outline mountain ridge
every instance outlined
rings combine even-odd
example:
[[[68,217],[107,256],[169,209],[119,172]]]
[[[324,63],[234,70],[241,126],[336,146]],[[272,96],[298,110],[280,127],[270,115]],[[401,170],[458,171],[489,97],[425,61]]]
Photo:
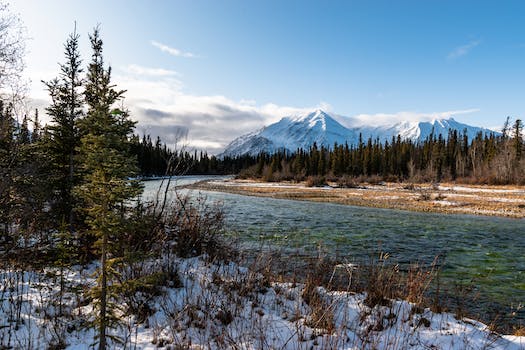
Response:
[[[447,138],[449,130],[456,130],[461,133],[465,131],[471,141],[480,131],[484,134],[498,133],[488,129],[469,125],[458,122],[453,117],[447,118],[435,118],[430,121],[404,121],[377,126],[365,126],[348,127],[344,126],[326,112],[320,109],[308,112],[284,117],[277,122],[234,139],[219,156],[224,157],[233,157],[247,154],[256,155],[262,152],[273,153],[282,150],[293,152],[301,148],[306,150],[315,143],[319,146],[331,148],[336,144],[358,145],[359,141],[359,135],[364,142],[370,138],[382,142],[389,141],[398,135],[403,139],[409,139],[415,142],[424,140],[432,133],[436,136],[440,134]]]

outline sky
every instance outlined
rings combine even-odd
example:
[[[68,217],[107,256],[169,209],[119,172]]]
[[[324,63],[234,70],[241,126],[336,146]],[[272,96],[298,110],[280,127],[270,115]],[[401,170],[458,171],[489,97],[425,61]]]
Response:
[[[236,137],[274,122],[285,116],[319,108],[336,115],[343,124],[351,118],[372,124],[376,123],[449,117],[471,125],[499,128],[507,117],[523,119],[525,110],[525,27],[523,21],[525,1],[399,0],[340,1],[274,0],[173,1],[103,0],[77,1],[55,0],[11,0],[11,11],[19,14],[26,27],[28,39],[25,75],[30,82],[29,97],[43,107],[49,100],[41,80],[48,80],[58,75],[58,63],[64,61],[63,45],[75,26],[80,34],[82,56],[86,66],[90,58],[88,33],[99,23],[104,44],[104,61],[112,67],[113,80],[119,88],[127,90],[125,102],[137,124],[138,131],[158,135],[168,144],[180,143],[216,154]],[[181,139],[181,129],[187,131],[187,136]]]

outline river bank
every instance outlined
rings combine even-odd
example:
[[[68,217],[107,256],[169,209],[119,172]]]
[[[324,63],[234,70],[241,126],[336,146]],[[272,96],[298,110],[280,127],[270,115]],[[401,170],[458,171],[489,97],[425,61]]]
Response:
[[[227,179],[201,181],[187,186],[189,188],[210,191],[224,192],[237,194],[272,198],[334,203],[357,206],[441,213],[482,215],[518,218],[525,218],[525,188],[518,186],[458,185],[451,183],[434,184],[390,183],[372,184],[366,183],[360,184],[353,188],[341,188],[333,186],[315,187],[308,187],[304,182],[296,183],[288,182],[270,183],[251,180]]]

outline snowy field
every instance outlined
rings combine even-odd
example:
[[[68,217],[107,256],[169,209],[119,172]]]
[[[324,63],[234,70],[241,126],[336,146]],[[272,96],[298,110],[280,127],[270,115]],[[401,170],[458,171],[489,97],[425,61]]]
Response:
[[[278,283],[270,281],[267,276],[232,263],[212,263],[201,257],[185,259],[172,258],[169,263],[176,275],[162,286],[142,290],[115,301],[119,321],[110,332],[117,339],[111,342],[111,348],[136,349],[379,349],[525,349],[525,337],[510,336],[495,334],[485,325],[470,319],[457,319],[450,313],[437,314],[404,301],[391,301],[390,305],[370,307],[365,303],[366,295],[346,292],[331,292],[319,287],[313,288],[306,294],[304,284]],[[86,268],[74,267],[61,274],[58,269],[28,272],[9,270],[1,271],[0,349],[90,349],[96,342],[96,333],[93,323],[93,306],[87,292],[95,283],[94,276],[95,264]],[[166,268],[166,260],[133,266],[144,273]],[[129,313],[130,307],[141,312]]]

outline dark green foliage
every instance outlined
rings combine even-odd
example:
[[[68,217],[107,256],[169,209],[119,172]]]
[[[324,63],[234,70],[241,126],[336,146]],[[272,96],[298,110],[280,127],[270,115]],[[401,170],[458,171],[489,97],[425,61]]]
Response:
[[[6,241],[12,239],[9,235],[11,230],[12,214],[11,212],[14,208],[14,199],[12,193],[14,190],[14,167],[17,160],[16,152],[15,123],[12,112],[12,107],[9,105],[6,107],[0,99],[0,177],[2,180],[0,183],[0,225],[3,235],[2,241]]]
[[[513,141],[516,161],[517,159],[518,163],[522,156],[523,142],[523,123],[520,119],[516,119],[513,129],[514,129],[514,136]]]
[[[313,144],[309,150],[298,150],[294,153],[280,152],[271,155],[263,154],[243,160],[244,164],[251,164],[240,171],[239,176],[259,178],[265,181],[293,180],[300,181],[307,180],[312,187],[323,184],[315,179],[324,179],[340,183],[340,178],[363,180],[372,182],[383,181],[414,181],[423,182],[462,181],[476,183],[503,184],[525,184],[525,174],[520,170],[525,162],[523,148],[522,123],[519,119],[515,122],[512,132],[514,138],[509,138],[508,126],[501,136],[490,134],[478,134],[473,140],[469,140],[466,132],[450,131],[447,137],[432,134],[424,141],[417,143],[396,137],[389,141],[382,143],[377,140],[369,139],[364,143],[361,138],[358,146],[335,145],[330,149]],[[233,160],[239,164],[241,159]]]
[[[17,123],[13,114],[13,107],[9,103],[6,107],[0,100],[0,230],[0,244],[9,244],[12,249],[20,243],[19,238],[27,238],[31,237],[39,239],[46,238],[41,236],[36,237],[35,233],[44,231],[47,226],[42,218],[46,216],[43,209],[45,205],[46,191],[45,177],[41,175],[43,166],[39,145],[31,143],[28,127],[28,118],[24,117],[21,124]]]
[[[116,260],[112,256],[112,246],[122,238],[126,228],[127,210],[130,201],[141,193],[141,187],[137,181],[128,180],[137,173],[136,163],[129,153],[129,142],[135,123],[129,119],[128,113],[121,108],[116,108],[115,104],[122,99],[123,91],[116,90],[111,83],[111,68],[105,69],[102,54],[102,42],[97,28],[90,37],[93,53],[91,62],[89,66],[85,88],[85,99],[88,108],[86,116],[79,122],[81,132],[80,151],[82,183],[75,188],[75,193],[79,195],[84,204],[83,208],[89,233],[97,238],[96,245],[101,255],[98,284],[94,294],[98,311],[97,320],[99,331],[99,349],[105,349],[107,345],[106,329],[112,326],[116,305],[112,302],[115,298],[112,282],[117,273],[113,266]]]
[[[74,208],[77,204],[72,192],[74,187],[79,184],[78,167],[76,163],[77,149],[80,144],[80,135],[77,124],[82,115],[83,99],[79,90],[83,83],[81,76],[82,72],[79,48],[79,35],[74,31],[69,37],[65,45],[65,63],[61,64],[59,77],[45,83],[52,101],[50,106],[45,110],[51,118],[51,123],[47,129],[49,136],[46,140],[45,145],[48,162],[48,171],[49,181],[55,195],[51,203],[57,223],[64,221],[68,223],[70,233],[73,234]],[[38,119],[34,126],[38,126]]]
[[[171,175],[184,175],[207,174],[212,175],[235,174],[255,164],[256,158],[249,156],[217,158],[216,156],[211,156],[202,151],[195,151],[191,152],[184,150],[172,150],[158,138],[153,142],[150,135],[145,135],[141,138],[135,134],[131,141],[131,153],[137,157],[140,175],[144,177],[149,177]]]

